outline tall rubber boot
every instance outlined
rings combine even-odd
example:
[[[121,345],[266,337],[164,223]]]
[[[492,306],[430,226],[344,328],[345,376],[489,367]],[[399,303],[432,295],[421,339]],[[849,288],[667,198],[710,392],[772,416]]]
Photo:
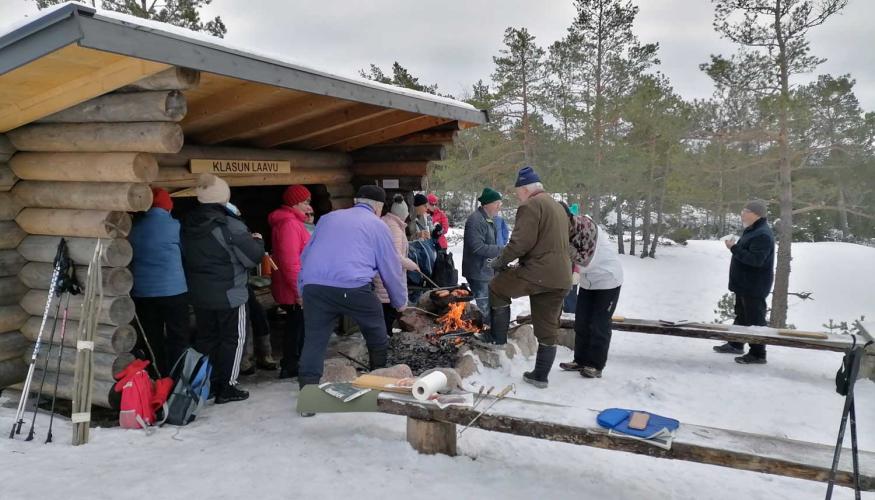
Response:
[[[529,372],[524,372],[523,377],[524,381],[533,385],[538,388],[548,388],[548,376],[556,357],[557,349],[556,345],[550,346],[539,344],[535,362],[535,366],[533,370]]]
[[[511,310],[510,306],[504,306],[506,307],[494,308],[491,309],[491,329],[483,333],[475,334],[475,338],[481,342],[492,343],[498,345],[503,345],[507,343],[507,335],[509,327]]]
[[[371,371],[381,368],[385,368],[387,366],[388,358],[388,347],[384,347],[379,349],[368,349],[369,359],[369,366]]]

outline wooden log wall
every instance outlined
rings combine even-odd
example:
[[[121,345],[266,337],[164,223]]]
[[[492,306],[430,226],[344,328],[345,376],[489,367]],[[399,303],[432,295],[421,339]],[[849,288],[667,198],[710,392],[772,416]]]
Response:
[[[174,68],[119,90],[96,98],[0,135],[0,388],[23,382],[45,308],[54,257],[59,240],[64,237],[82,283],[98,239],[102,239],[106,248],[103,272],[103,306],[94,342],[94,404],[109,407],[113,375],[130,363],[137,335],[130,323],[134,317],[134,304],[129,295],[134,280],[128,268],[133,252],[126,238],[131,228],[131,212],[147,210],[152,204],[151,184],[160,174],[155,154],[178,155],[184,142],[180,122],[186,113],[186,98],[180,91],[196,85],[200,74],[190,70]],[[48,358],[48,380],[54,381],[58,354],[62,352],[58,395],[72,398],[77,338],[82,306],[81,296],[64,297],[59,311],[53,300],[42,341],[48,345],[55,313],[60,316],[67,304],[68,318],[63,345],[57,328],[51,351],[44,345],[36,364],[38,378]]]

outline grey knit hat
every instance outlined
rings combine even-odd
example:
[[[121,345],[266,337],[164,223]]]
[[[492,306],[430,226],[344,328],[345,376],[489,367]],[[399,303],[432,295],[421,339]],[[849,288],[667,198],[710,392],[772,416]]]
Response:
[[[766,201],[760,199],[756,199],[748,202],[743,208],[761,217],[766,217],[768,209],[768,205]]]

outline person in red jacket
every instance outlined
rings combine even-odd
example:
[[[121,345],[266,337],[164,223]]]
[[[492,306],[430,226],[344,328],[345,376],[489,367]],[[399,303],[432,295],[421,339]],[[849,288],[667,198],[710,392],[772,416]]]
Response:
[[[301,270],[301,255],[311,236],[305,225],[307,214],[311,212],[310,206],[311,194],[303,185],[292,185],[287,188],[283,195],[283,205],[269,214],[268,219],[272,229],[272,257],[278,268],[271,273],[271,286],[274,299],[286,312],[286,328],[281,365],[280,378],[289,378],[297,376],[298,362],[304,339],[304,319],[302,307],[302,296],[298,287],[298,276]]]
[[[432,217],[432,220],[435,225],[440,224],[441,226],[441,231],[440,236],[438,239],[438,244],[440,248],[445,250],[449,247],[445,236],[448,232],[449,226],[448,218],[445,212],[439,208],[439,198],[434,193],[430,193],[427,197],[429,207],[428,210]]]

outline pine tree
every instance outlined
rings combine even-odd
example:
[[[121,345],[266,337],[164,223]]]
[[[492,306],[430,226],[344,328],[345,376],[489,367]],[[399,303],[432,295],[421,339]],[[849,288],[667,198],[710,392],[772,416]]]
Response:
[[[792,254],[793,212],[792,170],[789,138],[791,98],[790,78],[794,75],[809,72],[823,61],[810,54],[807,34],[813,28],[822,24],[846,5],[848,0],[719,0],[713,0],[715,4],[715,29],[724,37],[737,44],[750,49],[743,62],[748,87],[773,97],[776,101],[777,142],[780,207],[780,222],[777,226],[779,245],[770,324],[776,327],[785,327],[787,318],[787,303]],[[731,67],[732,62],[717,56],[708,68],[710,76],[719,78],[722,69]]]
[[[608,139],[606,135],[610,130],[613,119],[617,116],[616,105],[623,96],[627,95],[634,82],[645,69],[658,62],[656,55],[658,44],[641,44],[633,32],[633,23],[639,9],[628,0],[576,0],[577,15],[569,31],[574,40],[578,41],[579,59],[585,63],[582,69],[589,75],[591,108],[589,128],[588,132],[593,150],[595,175],[603,175]],[[596,182],[591,185],[591,200],[594,206],[592,211],[598,221],[599,213],[600,183]],[[623,227],[621,209],[623,201],[617,198],[618,221],[617,226],[619,251],[623,253]]]
[[[100,0],[99,7],[103,9],[131,15],[142,18],[166,23],[199,32],[205,32],[222,39],[227,32],[225,24],[219,16],[205,23],[201,21],[199,11],[204,7],[211,4],[212,0],[144,0]],[[34,0],[39,10],[68,1],[69,0]],[[95,0],[89,0],[92,6],[97,7],[99,3]]]
[[[492,78],[497,86],[495,106],[504,116],[519,119],[519,125],[516,130],[521,139],[523,157],[526,162],[533,162],[532,128],[530,121],[532,113],[536,110],[542,99],[542,85],[545,77],[544,68],[545,50],[536,44],[534,36],[525,28],[518,29],[508,27],[505,32],[504,37],[505,48],[500,51],[501,56],[493,57],[495,68]]]

